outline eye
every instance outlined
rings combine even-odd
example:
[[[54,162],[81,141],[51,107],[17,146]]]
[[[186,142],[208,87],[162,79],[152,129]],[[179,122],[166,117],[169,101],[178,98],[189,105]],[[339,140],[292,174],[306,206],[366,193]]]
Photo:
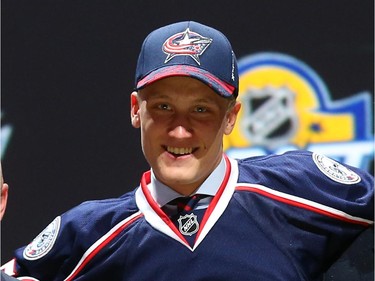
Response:
[[[162,103],[164,104],[159,104],[158,107],[159,109],[164,110],[171,110],[171,107],[167,104]]]
[[[195,111],[199,113],[202,113],[207,112],[207,108],[205,107],[199,106],[195,108]]]

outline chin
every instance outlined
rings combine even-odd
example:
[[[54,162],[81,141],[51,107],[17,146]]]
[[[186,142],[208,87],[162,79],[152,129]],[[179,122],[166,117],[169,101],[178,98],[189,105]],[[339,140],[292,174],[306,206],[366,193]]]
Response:
[[[171,187],[173,187],[173,185],[181,185],[190,184],[196,180],[198,176],[194,172],[182,167],[172,167],[174,168],[163,169],[165,170],[161,172],[161,176],[162,178],[164,183]]]

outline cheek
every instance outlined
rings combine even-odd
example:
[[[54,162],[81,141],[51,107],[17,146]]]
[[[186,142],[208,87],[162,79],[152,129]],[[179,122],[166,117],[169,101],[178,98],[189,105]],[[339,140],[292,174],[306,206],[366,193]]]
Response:
[[[152,146],[153,143],[155,143],[155,141],[153,141],[153,137],[149,130],[144,128],[144,125],[142,125],[141,128],[141,145],[143,153],[147,160],[148,162],[150,159],[151,156],[152,158],[152,153],[154,150]]]
[[[209,147],[215,144],[221,144],[223,139],[223,135],[225,131],[226,125],[226,123],[222,122],[224,123],[218,124],[217,122],[210,124],[208,124],[203,129],[202,127],[199,131],[201,135],[201,137],[205,139],[205,147]]]
[[[158,123],[153,122],[153,120],[148,118],[149,119],[144,119],[140,122],[141,134],[142,144],[143,146],[147,145],[149,147],[157,143],[160,138],[161,132],[157,124]]]

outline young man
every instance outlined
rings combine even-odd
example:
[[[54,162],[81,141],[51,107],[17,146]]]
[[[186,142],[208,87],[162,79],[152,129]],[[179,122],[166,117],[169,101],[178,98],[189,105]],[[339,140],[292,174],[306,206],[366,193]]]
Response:
[[[325,270],[361,232],[373,224],[373,178],[366,172],[340,164],[322,155],[303,151],[239,160],[230,159],[223,152],[223,135],[231,133],[241,106],[236,99],[238,92],[238,75],[235,55],[226,37],[216,29],[194,22],[180,22],[157,29],[145,39],[139,56],[136,73],[136,90],[131,95],[131,120],[133,127],[141,129],[141,143],[144,155],[151,167],[142,177],[139,187],[117,199],[86,202],[58,217],[28,245],[16,251],[14,260],[3,267],[14,276],[28,275],[40,280],[274,280],[319,280]]]

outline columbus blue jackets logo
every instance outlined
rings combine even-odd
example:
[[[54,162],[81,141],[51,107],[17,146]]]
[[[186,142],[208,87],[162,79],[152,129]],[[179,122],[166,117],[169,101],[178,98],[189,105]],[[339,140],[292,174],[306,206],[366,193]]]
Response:
[[[212,42],[211,38],[204,37],[197,33],[190,31],[188,27],[184,32],[178,33],[173,35],[167,39],[164,43],[162,47],[163,52],[168,55],[164,62],[166,63],[176,56],[190,56],[196,63],[200,65],[200,57],[205,51]]]
[[[192,213],[193,214],[187,214],[183,216],[180,216],[179,220],[178,218],[179,228],[181,234],[190,236],[196,233],[199,229],[199,224],[197,218],[197,216]]]
[[[46,255],[52,248],[56,240],[59,231],[61,220],[60,216],[58,216],[24,249],[23,255],[25,259],[30,260],[35,260],[40,258]]]
[[[234,158],[241,158],[275,153],[279,154],[289,150],[298,149],[310,150],[330,157],[340,162],[364,169],[369,169],[371,161],[374,157],[374,140],[371,121],[373,120],[371,94],[367,92],[356,93],[347,98],[332,101],[327,86],[318,74],[303,62],[290,56],[278,53],[259,53],[242,58],[238,61],[240,89],[238,97],[242,104],[235,127],[230,135],[224,137],[224,149],[228,155]]]

